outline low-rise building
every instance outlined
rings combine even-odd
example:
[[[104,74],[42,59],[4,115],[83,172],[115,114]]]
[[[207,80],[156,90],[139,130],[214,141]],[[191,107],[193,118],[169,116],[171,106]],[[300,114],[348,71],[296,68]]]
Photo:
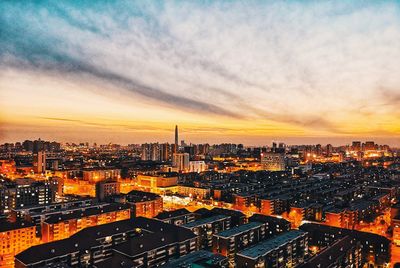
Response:
[[[213,242],[212,251],[222,255],[228,257],[230,264],[234,267],[235,259],[235,254],[239,251],[252,245],[253,245],[266,238],[266,224],[258,222],[252,222],[239,226],[214,234],[213,238]]]
[[[228,260],[226,257],[219,254],[214,254],[208,251],[202,250],[198,251],[194,252],[179,258],[170,260],[166,265],[162,266],[162,268],[180,268],[209,267],[228,268]]]
[[[203,208],[196,210],[195,213],[200,215],[201,218],[212,217],[210,216],[217,215],[223,215],[228,216],[231,218],[231,222],[230,226],[233,227],[241,225],[247,223],[247,218],[245,214],[244,214],[240,211],[229,209],[219,208],[217,207],[210,210]]]
[[[187,209],[183,208],[178,210],[170,211],[164,211],[158,214],[155,218],[167,223],[177,225],[181,225],[189,223],[195,221],[199,216],[199,215],[192,212],[189,212]]]
[[[0,267],[5,268],[14,268],[14,256],[19,253],[26,249],[39,243],[39,240],[36,235],[35,225],[31,223],[23,221],[10,222],[1,220],[0,225]]]
[[[391,252],[390,254],[391,241],[385,237],[376,234],[358,231],[345,228],[340,228],[321,224],[307,223],[300,226],[300,229],[307,232],[309,236],[310,245],[320,247],[324,247],[329,246],[336,242],[339,239],[345,236],[349,236],[356,239],[361,245],[362,259],[364,263],[369,263],[377,266],[378,267],[383,266],[390,262]]]
[[[236,265],[239,267],[274,267],[278,268],[291,267],[295,267],[303,263],[308,251],[308,240],[307,233],[299,230],[292,230],[261,242],[249,248],[240,251],[236,256]]]
[[[185,196],[192,197],[192,198],[201,200],[209,198],[211,194],[211,190],[208,188],[197,187],[188,185],[179,185],[178,188],[178,194]]]
[[[132,217],[138,217],[142,216],[145,217],[152,218],[154,217],[163,211],[163,202],[161,197],[157,194],[148,192],[144,192],[135,190],[133,190],[126,195],[122,195],[119,199],[120,202],[125,203],[130,205],[132,210]]]
[[[169,259],[181,257],[197,250],[196,236],[190,230],[156,220],[140,217],[138,218],[120,221],[87,228],[79,232],[67,239],[48,243],[32,247],[22,252],[16,256],[16,268],[62,267],[133,267],[137,268],[156,267],[165,264]]]
[[[150,192],[158,194],[169,193],[173,193],[177,192],[178,177],[174,175],[172,176],[166,175],[169,173],[165,173],[161,175],[145,175],[141,174],[137,176],[137,183],[140,188],[147,192]]]
[[[290,231],[291,227],[291,223],[285,219],[272,216],[268,216],[260,214],[255,214],[249,218],[250,223],[251,222],[261,222],[266,224],[266,235],[267,237],[271,237],[277,235]]]
[[[104,181],[100,181],[96,183],[96,197],[98,200],[103,202],[108,200],[111,196],[116,195],[120,193],[120,182],[119,182],[115,180],[106,180]]]
[[[350,236],[346,236],[339,239],[331,245],[325,248],[321,251],[311,258],[303,265],[299,268],[345,268],[350,267],[359,268],[363,266],[360,241],[359,243],[355,238],[351,238]]]
[[[201,219],[182,225],[184,227],[190,230],[195,233],[198,237],[198,242],[199,248],[212,248],[212,239],[213,235],[225,230],[230,229],[231,219],[229,216],[221,215],[216,215],[210,217]]]
[[[111,204],[102,204],[98,206],[89,208],[84,208],[80,210],[76,210],[67,214],[62,213],[54,214],[49,217],[42,222],[41,231],[42,237],[42,241],[46,243],[68,238],[74,234],[86,228],[118,221],[125,220],[130,218],[130,206],[123,204],[117,204],[113,203]]]

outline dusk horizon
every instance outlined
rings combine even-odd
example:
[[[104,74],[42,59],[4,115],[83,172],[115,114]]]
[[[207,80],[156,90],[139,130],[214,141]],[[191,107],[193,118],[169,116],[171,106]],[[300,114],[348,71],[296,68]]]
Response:
[[[108,141],[126,143],[146,140],[167,140],[170,125],[178,124],[186,131],[187,139],[194,142],[221,141],[214,136],[222,136],[232,141],[255,145],[278,139],[302,143],[312,137],[333,139],[332,143],[365,139],[378,139],[383,143],[399,147],[400,117],[398,107],[400,98],[399,51],[400,33],[400,6],[398,1],[354,1],[346,3],[289,1],[285,2],[259,1],[245,2],[168,2],[156,1],[145,3],[130,1],[88,3],[83,1],[65,2],[40,1],[36,2],[2,1],[0,19],[1,29],[0,52],[0,141],[9,142],[30,137],[76,141],[78,136],[74,130],[79,129],[79,138],[100,142]]]

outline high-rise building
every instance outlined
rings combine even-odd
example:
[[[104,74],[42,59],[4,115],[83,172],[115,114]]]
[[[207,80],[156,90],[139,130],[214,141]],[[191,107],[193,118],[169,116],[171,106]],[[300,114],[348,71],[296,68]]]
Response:
[[[174,155],[173,153],[173,158],[172,165],[180,171],[188,171],[189,169],[189,154],[187,153],[175,153]]]
[[[146,144],[142,144],[142,150],[141,159],[145,161],[151,160],[152,161],[160,161],[161,159],[161,148],[159,143],[144,143]]]
[[[374,142],[375,141],[366,141],[365,143],[364,150],[367,151],[371,151],[376,150],[376,146]]]
[[[43,151],[39,151],[35,153],[34,156],[33,162],[34,170],[35,173],[44,173],[46,169],[46,153]]]
[[[352,144],[351,150],[352,148],[352,150],[357,152],[360,151],[361,151],[361,142],[359,141],[353,141]]]
[[[158,143],[152,143],[150,147],[150,160],[155,161],[160,161],[160,147]]]
[[[176,124],[175,129],[175,150],[177,150],[173,152],[176,153],[177,153],[178,149],[178,127]]]
[[[331,144],[327,144],[326,149],[326,154],[328,157],[332,155],[333,150],[333,146]]]
[[[141,160],[145,161],[150,160],[150,144],[146,143],[141,145]]]
[[[164,162],[169,161],[171,153],[170,155],[170,145],[167,143],[162,143],[164,144],[160,144],[160,161]]]

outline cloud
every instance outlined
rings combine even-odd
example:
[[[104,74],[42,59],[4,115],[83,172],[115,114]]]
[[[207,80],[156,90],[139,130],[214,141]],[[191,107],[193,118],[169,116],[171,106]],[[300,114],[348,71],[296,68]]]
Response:
[[[351,126],[350,118],[378,120],[372,107],[379,106],[382,100],[382,88],[392,88],[390,96],[397,96],[400,88],[400,61],[400,8],[397,2],[349,1],[345,2],[295,1],[284,2],[262,1],[239,2],[233,1],[206,2],[186,1],[174,1],[145,3],[140,1],[99,2],[92,5],[79,2],[63,2],[43,1],[28,4],[16,1],[4,1],[0,6],[4,10],[1,14],[0,68],[33,69],[38,72],[57,74],[59,79],[84,80],[94,80],[120,88],[126,97],[136,101],[138,96],[179,110],[257,122],[273,122],[289,124],[303,129],[341,133],[344,124]],[[380,116],[388,115],[391,110],[387,109]],[[387,101],[393,104],[398,97]],[[98,94],[103,94],[103,89],[99,88]]]

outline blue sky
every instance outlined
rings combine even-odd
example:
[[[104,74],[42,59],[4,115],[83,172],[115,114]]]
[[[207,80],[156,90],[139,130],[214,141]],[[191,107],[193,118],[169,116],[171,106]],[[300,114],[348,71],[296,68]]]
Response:
[[[82,138],[90,140],[124,142],[143,141],[150,139],[170,140],[171,127],[176,123],[185,128],[187,138],[195,142],[206,140],[217,141],[241,141],[250,144],[260,144],[275,140],[288,140],[299,142],[310,138],[343,140],[373,137],[392,144],[399,144],[400,120],[398,107],[400,99],[400,5],[397,1],[111,1],[1,1],[0,6],[0,106],[1,139],[7,141],[27,136],[71,140]],[[78,127],[81,134],[75,134]]]

